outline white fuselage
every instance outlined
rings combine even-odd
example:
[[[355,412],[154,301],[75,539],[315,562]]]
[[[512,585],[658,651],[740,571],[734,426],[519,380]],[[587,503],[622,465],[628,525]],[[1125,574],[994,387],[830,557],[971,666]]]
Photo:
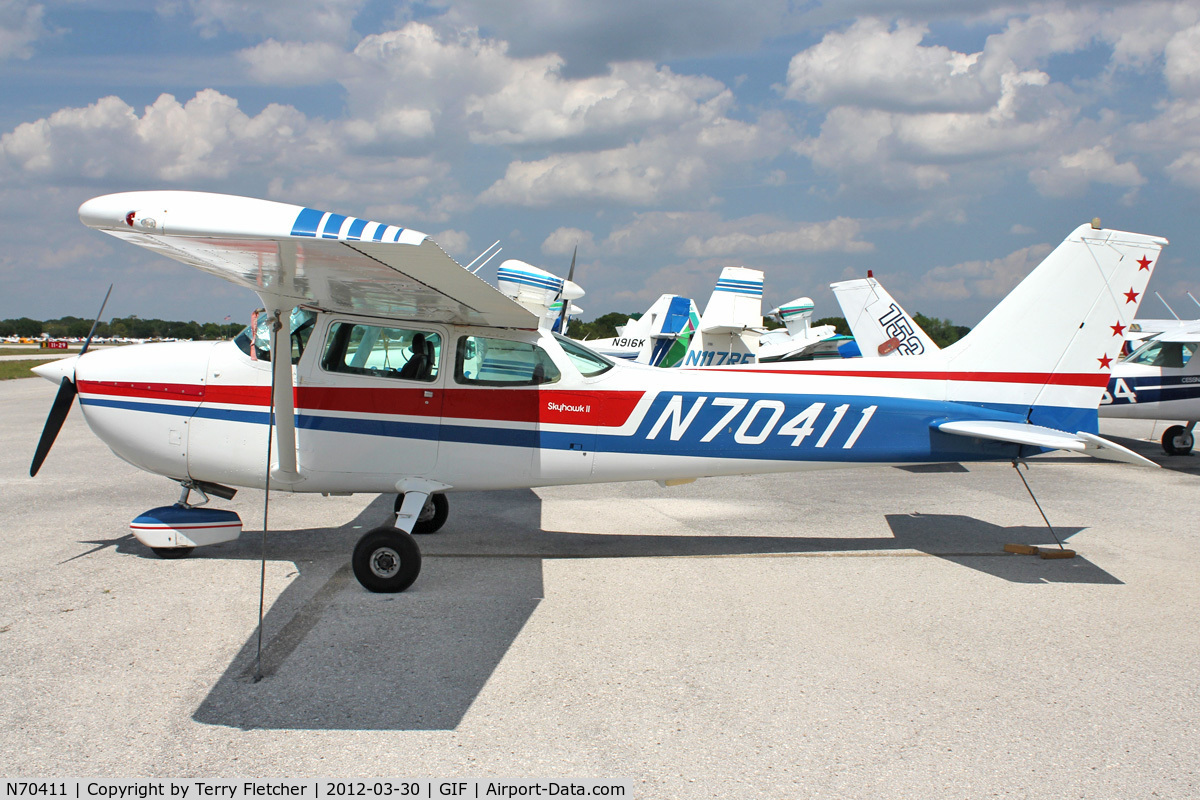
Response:
[[[400,345],[393,345],[393,365],[363,362],[353,374],[331,368],[336,326],[398,324],[384,320],[321,312],[294,370],[295,444],[300,482],[276,487],[305,492],[388,492],[415,475],[462,491],[642,479],[664,480],[885,463],[1012,458],[1017,446],[948,436],[931,430],[931,423],[955,418],[1021,420],[1028,409],[1018,401],[1020,379],[1008,374],[1001,383],[985,375],[951,376],[936,362],[879,363],[850,372],[812,364],[764,365],[726,370],[663,370],[620,362],[587,378],[553,335],[538,331],[508,331],[422,323],[421,333],[441,345],[430,373],[423,381],[402,377]],[[79,397],[87,423],[121,458],[145,470],[173,478],[261,488],[266,480],[271,363],[253,359],[234,342],[141,345],[89,353],[75,365]],[[520,385],[521,364],[513,362],[509,346],[541,353],[536,384]],[[482,354],[484,336],[496,358]]]

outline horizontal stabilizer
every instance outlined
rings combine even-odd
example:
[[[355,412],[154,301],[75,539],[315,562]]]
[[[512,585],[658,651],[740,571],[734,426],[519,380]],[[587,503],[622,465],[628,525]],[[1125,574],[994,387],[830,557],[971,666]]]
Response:
[[[934,426],[940,431],[949,434],[1007,442],[1041,448],[1065,450],[1084,454],[1107,460],[1118,461],[1145,466],[1158,467],[1154,462],[1123,446],[1087,432],[1069,433],[1051,428],[1023,423],[987,420],[948,421]]]

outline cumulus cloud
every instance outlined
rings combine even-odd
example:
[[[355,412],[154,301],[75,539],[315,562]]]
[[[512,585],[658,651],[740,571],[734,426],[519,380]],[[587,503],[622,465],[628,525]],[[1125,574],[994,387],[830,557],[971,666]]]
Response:
[[[541,246],[541,252],[548,256],[567,256],[573,253],[577,246],[580,253],[589,254],[595,252],[595,245],[594,236],[592,232],[572,227],[559,227],[546,237]]]
[[[453,229],[447,229],[431,236],[447,253],[460,258],[466,255],[470,246],[470,237],[466,232]]]
[[[836,251],[849,252],[866,252],[874,249],[873,244],[857,239],[862,227],[857,220],[842,218],[816,223],[788,223],[772,219],[750,218],[721,224],[722,231],[710,236],[692,235],[685,240],[680,249],[682,255],[701,258],[747,256],[766,254],[807,253]]]
[[[619,255],[639,253],[649,249],[667,246],[677,250],[678,244],[689,236],[711,231],[721,223],[721,218],[713,212],[653,211],[635,213],[630,221],[622,226],[613,228],[602,244],[606,251]]]
[[[1083,98],[1042,70],[1054,54],[1077,51],[1098,40],[1124,43],[1121,55],[1125,66],[1141,64],[1147,43],[1126,29],[1120,34],[1113,15],[1092,10],[1043,7],[1031,14],[1008,17],[1002,30],[988,37],[982,51],[968,54],[925,42],[929,28],[912,22],[889,25],[878,19],[859,20],[843,32],[830,32],[817,44],[793,57],[788,71],[787,98],[828,108],[817,136],[798,142],[794,149],[821,170],[837,176],[843,186],[883,186],[895,191],[939,189],[955,182],[986,180],[1013,166],[1026,166],[1041,190],[1060,196],[1082,192],[1093,181],[1134,188],[1144,180],[1135,162],[1117,162],[1110,152],[1110,138],[1120,121],[1111,111],[1093,118],[1083,114]],[[1185,41],[1178,59],[1180,75],[1188,70]],[[1110,161],[1095,162],[1102,151]]]
[[[1171,91],[1178,95],[1200,96],[1200,25],[1195,25],[1173,35],[1164,49],[1165,62],[1164,73]]]
[[[277,36],[296,41],[346,41],[352,33],[352,22],[367,0],[256,0],[250,3],[239,0],[185,0],[185,7],[191,14],[197,27],[206,35],[213,35],[222,30],[241,35],[256,35]]]
[[[317,85],[336,81],[346,74],[348,55],[344,49],[328,42],[279,42],[272,38],[255,46],[239,52],[238,57],[246,64],[251,78],[259,82],[282,86]]]
[[[447,135],[479,145],[505,147],[575,142],[575,148],[603,149],[670,131],[697,120],[718,120],[732,105],[732,94],[721,82],[708,77],[680,75],[647,62],[614,63],[601,75],[583,78],[564,78],[562,58],[553,53],[520,58],[509,55],[507,42],[481,37],[475,30],[443,31],[421,22],[410,22],[398,29],[368,36],[343,57],[322,50],[319,79],[334,73],[347,90],[347,103],[363,138],[367,126],[382,125],[388,108],[423,112],[427,130],[441,127]],[[295,61],[308,58],[301,46],[263,45],[245,55],[269,64],[255,74],[266,79],[275,72],[274,50],[296,50]],[[294,77],[308,73],[284,70]]]
[[[43,20],[44,8],[40,3],[32,3],[27,0],[0,0],[0,60],[12,58],[29,58],[33,52],[32,44],[39,38],[47,33]]]
[[[572,199],[587,199],[646,206],[672,198],[691,197],[706,192],[714,178],[739,165],[772,158],[786,148],[787,130],[780,117],[765,114],[755,125],[721,117],[701,119],[667,135],[638,141],[620,148],[600,151],[556,154],[533,162],[515,161],[509,164],[503,177],[481,194],[480,199],[484,203],[541,206]]]
[[[17,174],[96,179],[113,176],[171,181],[228,177],[238,167],[279,161],[298,142],[317,147],[329,139],[326,126],[312,123],[294,108],[272,104],[252,118],[240,110],[236,100],[213,90],[203,90],[185,104],[164,93],[139,116],[133,107],[113,95],[86,107],[61,109],[46,118],[20,125],[0,138],[0,151]]]
[[[1146,182],[1135,164],[1129,162],[1119,163],[1103,144],[1061,156],[1049,167],[1034,170],[1029,177],[1043,195],[1054,197],[1060,197],[1079,194],[1092,182],[1130,188],[1140,186]]]
[[[589,199],[635,205],[651,205],[669,197],[682,195],[704,185],[709,173],[709,165],[697,155],[673,152],[667,139],[633,144],[615,150],[555,155],[533,162],[516,161],[509,164],[503,177],[481,194],[480,201],[486,203],[541,207],[573,199]]]
[[[675,75],[670,69],[643,62],[612,65],[607,75],[575,80],[561,78],[561,60],[544,58],[511,62],[506,82],[491,94],[470,96],[465,107],[472,128],[471,141],[483,144],[525,144],[609,134],[643,134],[649,129],[673,126],[720,111],[730,103],[731,94],[720,82],[710,78]]]
[[[1200,150],[1192,150],[1184,153],[1169,164],[1165,171],[1171,180],[1184,186],[1195,189],[1200,189]]]
[[[166,93],[140,112],[117,97],[105,97],[86,107],[62,109],[42,119],[23,124],[0,137],[0,174],[9,182],[70,183],[114,179],[186,185],[193,188],[219,182],[221,191],[264,193],[273,198],[336,208],[410,225],[414,220],[445,221],[449,215],[437,189],[446,184],[448,165],[431,157],[381,157],[354,153],[344,124],[309,117],[291,106],[271,104],[252,117],[241,110],[235,99],[214,90],[202,90],[185,103]],[[416,203],[411,200],[432,190],[437,200]]]
[[[602,251],[614,255],[632,255],[651,250],[666,250],[685,258],[726,260],[731,258],[835,252],[860,253],[873,251],[875,245],[861,239],[862,223],[858,220],[843,217],[817,222],[796,222],[765,214],[727,220],[715,212],[654,212],[636,213],[627,224],[613,229],[602,244]]]
[[[919,291],[929,298],[951,301],[972,300],[998,300],[1004,297],[1050,253],[1053,248],[1050,244],[1039,244],[1019,249],[1000,259],[964,262],[951,266],[941,266],[928,271],[921,278]]]
[[[970,54],[955,52],[944,46],[924,46],[920,44],[929,32],[927,26],[903,22],[890,26],[880,19],[865,19],[855,23],[846,31],[829,33],[816,45],[794,56],[789,64],[785,94],[788,98],[821,105],[850,105],[906,111],[944,111],[987,108],[999,98],[999,82],[980,80],[979,53]]]
[[[731,4],[723,0],[658,0],[652,4],[639,0],[611,0],[602,4],[583,0],[524,0],[512,3],[496,3],[491,0],[436,0],[432,5],[446,9],[446,21],[455,27],[487,29],[510,43],[518,56],[538,55],[551,51],[569,54],[571,75],[602,73],[611,62],[650,60],[659,61],[729,52],[731,48],[754,49],[759,43],[802,28],[803,22],[787,0],[762,0],[749,4]]]

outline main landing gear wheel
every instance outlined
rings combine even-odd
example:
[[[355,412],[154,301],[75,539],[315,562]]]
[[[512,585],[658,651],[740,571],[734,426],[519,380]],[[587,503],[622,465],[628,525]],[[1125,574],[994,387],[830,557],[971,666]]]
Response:
[[[185,558],[193,552],[194,547],[152,547],[151,549],[159,558],[166,559],[180,559]]]
[[[421,557],[419,548],[413,536],[393,527],[385,526],[370,531],[361,538],[354,549],[351,563],[356,578],[369,591],[380,593],[397,593],[405,590],[416,580],[421,568]]]
[[[444,494],[438,493],[428,497],[415,525],[412,534],[431,534],[437,532],[444,524],[448,518],[449,510],[448,500]],[[394,504],[394,514],[399,514],[405,494],[401,493],[397,497]]]
[[[1184,426],[1175,425],[1168,428],[1163,435],[1162,444],[1165,452],[1170,455],[1188,455],[1193,448],[1194,440],[1192,432]]]

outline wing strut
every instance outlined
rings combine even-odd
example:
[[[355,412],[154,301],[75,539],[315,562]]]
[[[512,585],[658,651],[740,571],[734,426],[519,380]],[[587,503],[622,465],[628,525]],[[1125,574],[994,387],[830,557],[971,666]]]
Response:
[[[276,465],[272,472],[272,478],[284,484],[293,485],[303,480],[298,471],[296,450],[294,393],[291,359],[291,344],[290,329],[284,321],[285,310],[290,315],[291,303],[280,298],[264,294],[259,295],[272,319],[272,398],[275,414],[275,424],[274,428],[277,457]]]

